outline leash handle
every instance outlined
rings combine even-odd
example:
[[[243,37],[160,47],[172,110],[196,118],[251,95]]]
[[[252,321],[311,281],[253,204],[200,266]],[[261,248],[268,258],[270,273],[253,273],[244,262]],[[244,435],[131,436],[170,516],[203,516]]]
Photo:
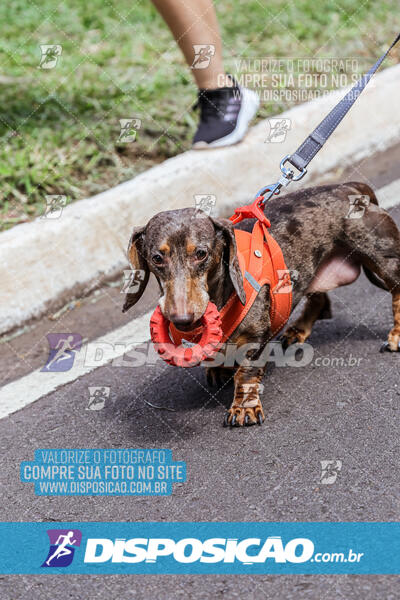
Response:
[[[353,87],[321,122],[292,155],[285,158],[289,163],[305,175],[305,169],[343,119],[348,112],[389,53],[392,48],[397,44],[400,39],[400,32],[388,49],[371,68],[367,73],[363,75]]]

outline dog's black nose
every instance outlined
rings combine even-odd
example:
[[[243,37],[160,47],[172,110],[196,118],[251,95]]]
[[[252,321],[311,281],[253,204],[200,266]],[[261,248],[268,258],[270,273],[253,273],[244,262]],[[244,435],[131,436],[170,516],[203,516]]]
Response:
[[[175,326],[179,329],[179,328],[186,327],[190,326],[193,322],[194,318],[194,314],[192,313],[186,313],[184,314],[172,314],[171,316],[171,320]]]

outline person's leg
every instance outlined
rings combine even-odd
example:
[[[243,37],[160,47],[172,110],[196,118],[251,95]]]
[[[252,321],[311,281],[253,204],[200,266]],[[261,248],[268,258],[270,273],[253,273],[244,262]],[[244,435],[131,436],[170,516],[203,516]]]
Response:
[[[200,122],[193,139],[193,148],[204,148],[230,145],[238,142],[244,137],[250,121],[256,113],[259,105],[259,100],[255,92],[240,87],[234,79],[225,75],[222,58],[222,47],[218,24],[212,0],[152,0],[158,10],[171,30],[184,55],[188,65],[192,71],[199,90],[197,105],[200,111]]]
[[[217,18],[212,0],[152,0],[157,9],[165,20],[182,51],[189,67],[193,66],[192,70],[198,89],[214,89],[232,86],[232,81],[225,75],[222,57],[222,47]],[[194,45],[210,46],[209,59],[207,57],[207,48],[204,49],[204,61],[197,62],[198,58],[195,53]],[[204,63],[208,63],[205,68],[200,68]]]

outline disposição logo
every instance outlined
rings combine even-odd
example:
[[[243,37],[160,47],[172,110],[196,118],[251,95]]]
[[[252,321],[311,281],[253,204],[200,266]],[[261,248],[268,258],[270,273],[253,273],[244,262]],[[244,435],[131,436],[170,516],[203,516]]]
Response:
[[[107,538],[91,538],[87,540],[84,563],[104,563],[110,560],[114,563],[155,563],[160,557],[169,557],[179,563],[192,563],[196,562],[205,563],[231,563],[238,561],[244,564],[263,563],[269,558],[277,563],[301,563],[310,560],[314,552],[314,545],[312,541],[306,538],[296,538],[289,541],[284,545],[280,536],[271,536],[263,540],[259,538],[234,539],[222,538],[211,538],[204,540],[193,538],[184,538],[177,541],[169,538],[134,538],[130,539],[118,538],[114,540]]]

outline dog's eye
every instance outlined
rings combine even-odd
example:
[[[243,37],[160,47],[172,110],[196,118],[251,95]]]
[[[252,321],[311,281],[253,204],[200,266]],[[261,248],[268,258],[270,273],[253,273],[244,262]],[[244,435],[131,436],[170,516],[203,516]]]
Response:
[[[162,255],[158,254],[157,254],[153,256],[152,255],[152,260],[154,264],[159,265],[163,264],[163,259]]]
[[[207,251],[203,249],[198,249],[196,252],[196,259],[199,260],[204,260],[207,256]]]

